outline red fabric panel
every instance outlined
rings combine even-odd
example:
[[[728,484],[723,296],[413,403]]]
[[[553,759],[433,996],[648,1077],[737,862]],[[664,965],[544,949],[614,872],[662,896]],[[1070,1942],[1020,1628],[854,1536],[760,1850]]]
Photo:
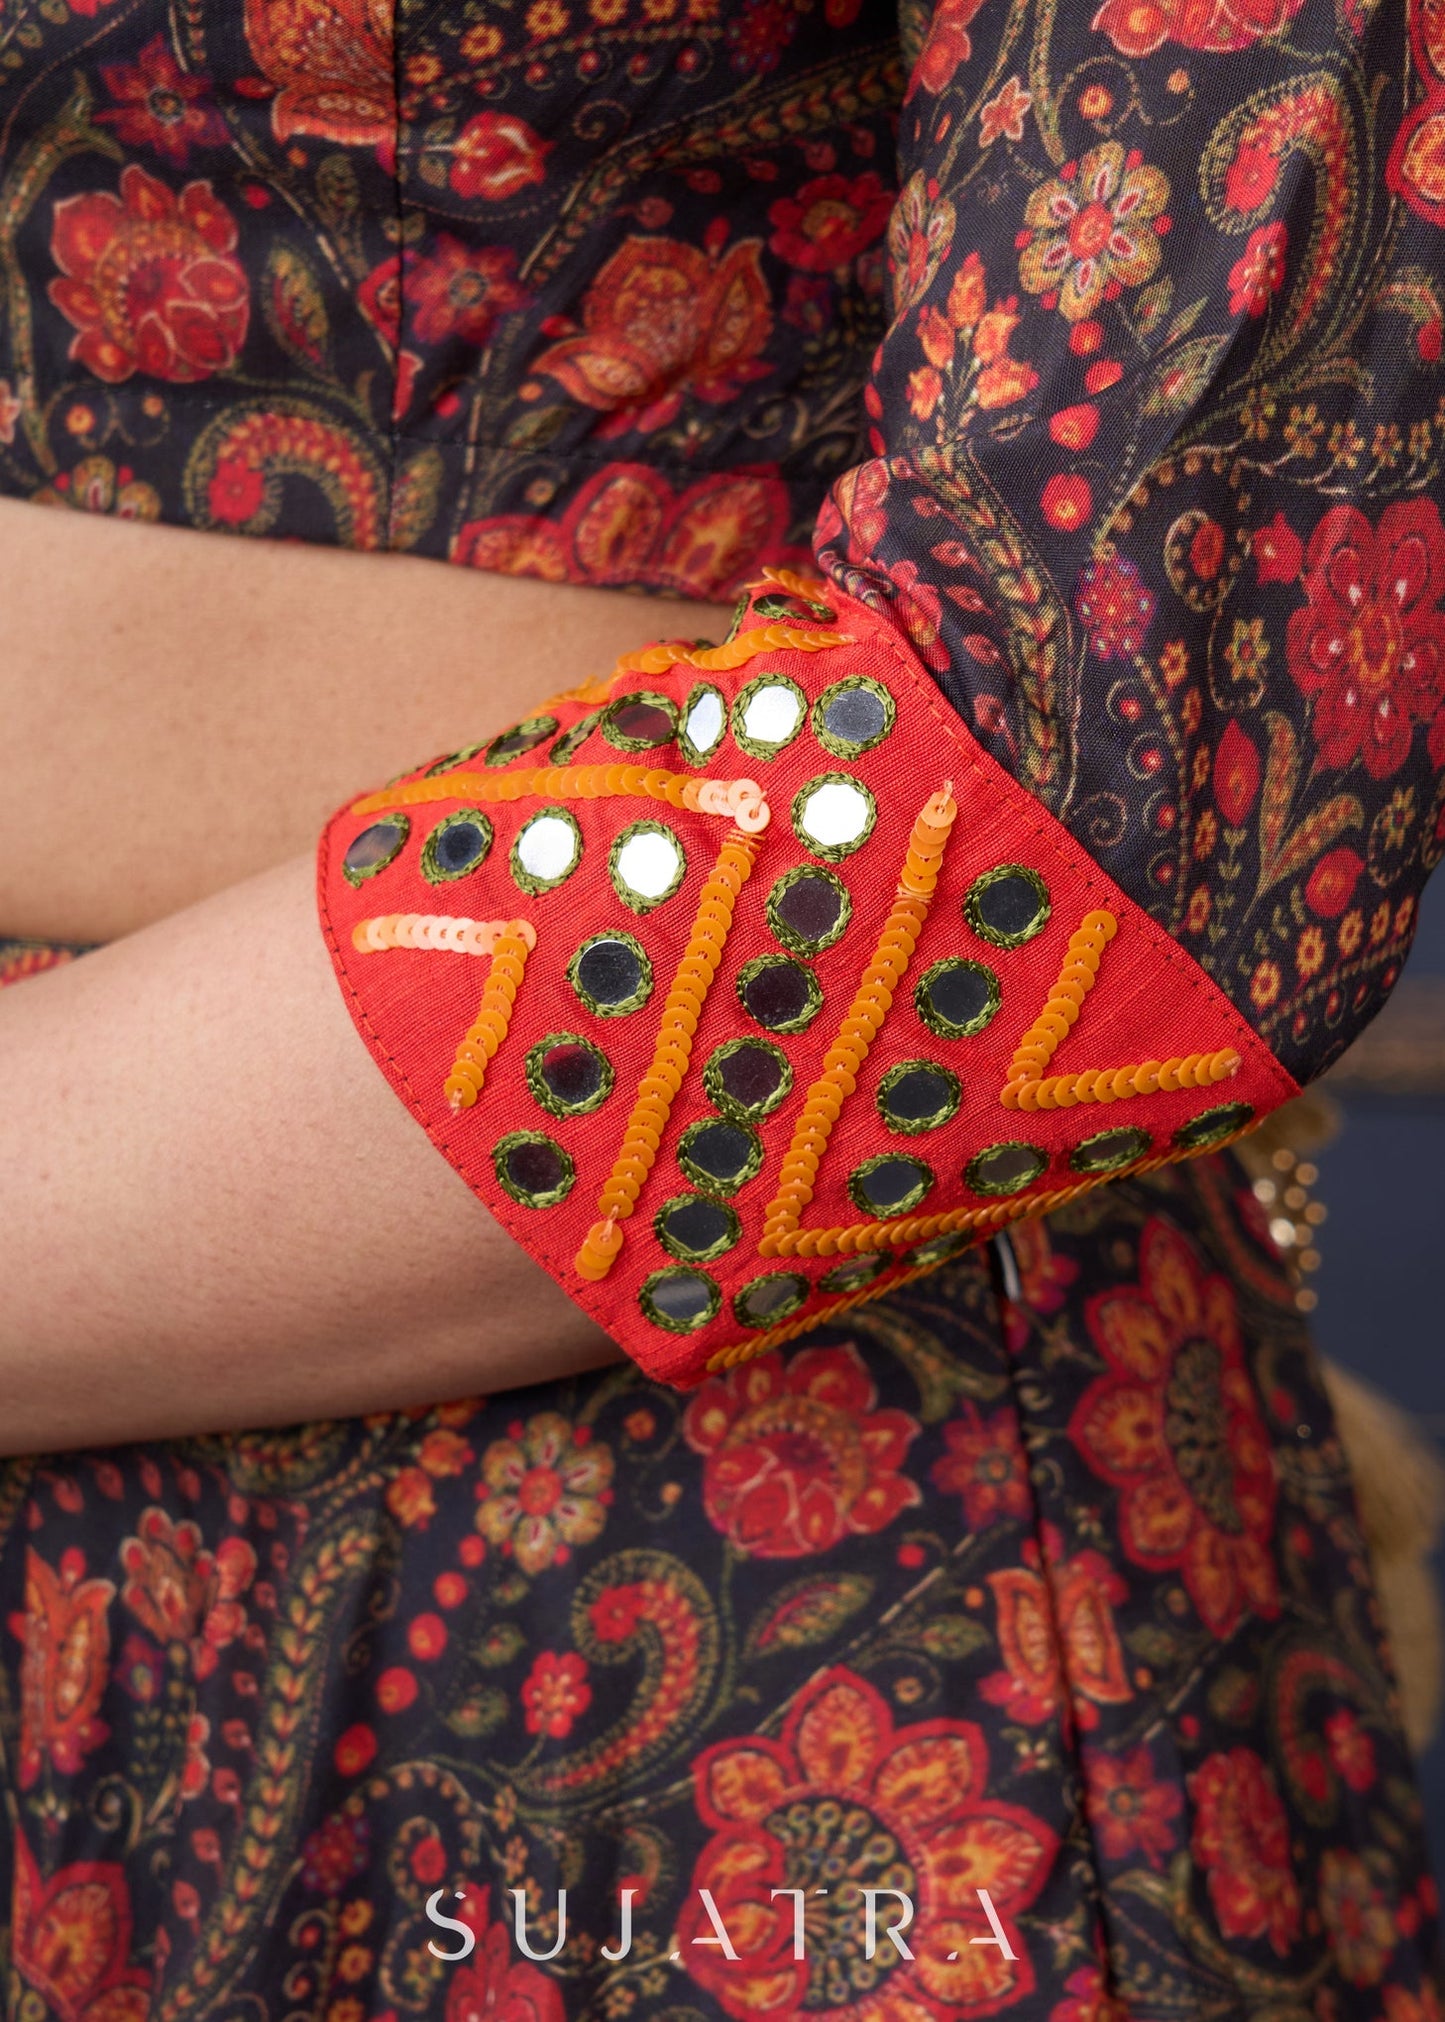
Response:
[[[773,811],[693,1040],[690,1066],[610,1274],[589,1284],[574,1266],[621,1143],[637,1086],[650,1065],[660,1010],[689,938],[699,894],[730,825],[726,818],[629,798],[567,800],[584,838],[581,864],[562,885],[529,897],[508,868],[512,842],[540,802],[489,803],[495,842],[477,871],[441,884],[426,881],[419,866],[426,837],[448,813],[476,803],[474,791],[409,809],[411,836],[395,860],[355,889],[340,870],[346,847],[379,815],[341,810],[323,836],[318,874],[322,920],[349,1008],[380,1067],[441,1151],[509,1232],[655,1377],[688,1386],[718,1349],[764,1336],[735,1317],[734,1295],[767,1271],[801,1272],[813,1288],[840,1258],[763,1257],[757,1243],[796,1121],[889,915],[915,819],[927,798],[950,780],[959,808],[931,909],[901,987],[833,1130],[802,1226],[837,1227],[869,1221],[849,1197],[848,1176],[863,1159],[888,1154],[925,1159],[936,1180],[916,1215],[990,1206],[962,1177],[982,1147],[1022,1139],[1048,1153],[1048,1167],[1018,1200],[1025,1203],[1079,1181],[1067,1159],[1085,1137],[1131,1124],[1150,1132],[1153,1153],[1169,1153],[1173,1132],[1206,1109],[1246,1102],[1261,1114],[1297,1092],[1294,1083],[1201,969],[1103,874],[1079,844],[974,742],[900,636],[881,616],[828,590],[847,644],[823,651],[771,650],[728,672],[683,667],[614,679],[613,695],[648,689],[682,703],[702,680],[729,702],[763,672],[787,674],[811,701],[843,677],[868,675],[894,697],[897,721],[879,746],[845,762],[821,747],[810,723],[771,759],[746,754],[726,732],[704,775],[756,779]],[[722,1293],[717,1317],[685,1336],[653,1324],[638,1302],[649,1274],[675,1264],[652,1231],[658,1206],[691,1189],[675,1155],[684,1128],[714,1114],[700,1070],[723,1040],[771,1035],[794,1068],[790,1096],[760,1124],[763,1167],[731,1197],[743,1233],[728,1253],[702,1266]],[[781,874],[810,860],[789,819],[795,794],[822,772],[845,772],[874,793],[877,823],[860,849],[830,866],[850,891],[853,915],[841,938],[809,963],[823,992],[823,1008],[804,1033],[763,1035],[739,1004],[735,978],[752,957],[782,953],[764,905]],[[1233,1047],[1242,1058],[1238,1075],[1217,1085],[1026,1114],[1000,1104],[1015,1048],[1042,1008],[1082,917],[1102,907],[1119,921],[1081,1015],[1046,1071],[1060,1074]],[[532,921],[537,935],[508,1029],[475,1107],[454,1112],[443,1091],[459,1041],[476,1017],[489,966],[485,958],[413,947],[358,953],[351,930],[370,916],[407,912]],[[538,1105],[523,1073],[528,1046],[553,1031],[585,1034],[616,1069],[613,1091],[593,1114],[558,1119]],[[621,928],[648,950],[656,981],[648,1004],[624,1017],[600,1018],[583,1007],[567,978],[567,963],[586,934]],[[962,901],[976,877],[1003,863],[1025,865],[1044,878],[1053,910],[1041,932],[1013,949],[988,944],[965,921]],[[641,918],[622,903],[608,874],[608,849],[621,830],[640,819],[664,823],[682,843],[688,865],[681,889]],[[998,977],[1002,1008],[979,1034],[940,1038],[917,1015],[913,985],[934,962],[954,956],[982,962]],[[924,1135],[894,1135],[879,1117],[875,1092],[890,1066],[914,1058],[942,1063],[962,1080],[962,1103],[952,1120]],[[542,1131],[570,1154],[577,1177],[564,1201],[544,1209],[519,1205],[497,1181],[492,1150],[507,1132]],[[629,758],[594,730],[566,762],[574,766],[632,763],[694,773],[675,742]],[[549,705],[560,731],[504,768],[522,772],[545,764],[554,738],[599,705],[596,699]],[[812,1290],[797,1319],[823,1314],[828,1300]],[[881,1293],[906,1269],[906,1257],[874,1282]],[[458,771],[499,777],[478,758]]]

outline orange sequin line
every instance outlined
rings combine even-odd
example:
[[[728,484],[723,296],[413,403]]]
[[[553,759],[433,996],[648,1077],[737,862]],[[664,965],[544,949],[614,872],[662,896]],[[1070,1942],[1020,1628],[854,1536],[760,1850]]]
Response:
[[[488,1065],[507,1035],[514,1003],[530,950],[535,946],[535,931],[527,921],[518,919],[505,923],[494,944],[491,964],[476,1019],[458,1047],[451,1070],[444,1083],[444,1092],[453,1111],[474,1106],[483,1086]]]
[[[828,593],[828,585],[822,578],[805,576],[785,567],[768,565],[763,568],[761,583],[749,585],[750,589],[772,586],[808,604],[819,603]]]
[[[914,823],[893,906],[833,1046],[824,1057],[824,1071],[809,1090],[782,1167],[777,1193],[769,1205],[759,1249],[763,1256],[782,1254],[782,1243],[797,1232],[801,1210],[812,1197],[819,1164],[845,1100],[853,1093],[859,1074],[900,985],[931,903],[944,853],[958,811],[949,781],[925,803]],[[786,1254],[811,1254],[797,1244]]]
[[[672,982],[658,1028],[650,1068],[642,1080],[617,1158],[598,1201],[600,1219],[590,1228],[575,1261],[580,1276],[595,1282],[606,1277],[623,1244],[621,1222],[631,1215],[655,1158],[690,1060],[693,1037],[723,953],[740,889],[750,874],[759,845],[756,837],[733,829],[726,838],[702,890],[684,954]]]
[[[725,671],[740,667],[763,652],[793,650],[812,652],[854,643],[850,635],[835,630],[795,627],[779,622],[747,630],[721,645],[700,648],[682,641],[662,642],[620,658],[615,675],[631,673],[659,674],[676,665],[704,671]]]
[[[550,767],[495,774],[457,772],[421,779],[372,793],[353,805],[352,814],[364,815],[388,809],[426,805],[459,798],[488,803],[509,802],[534,797],[552,800],[630,797],[662,801],[675,808],[729,817],[744,833],[759,833],[767,826],[769,810],[761,788],[753,779],[714,779],[635,765],[614,764],[582,767]]]
[[[779,1253],[786,1255],[824,1255],[878,1252],[891,1247],[907,1247],[938,1235],[972,1230],[980,1243],[1011,1223],[1050,1213],[1097,1186],[1127,1174],[1145,1173],[1198,1154],[1185,1150],[1172,1150],[1141,1158],[1125,1168],[1050,1191],[976,1209],[964,1209],[888,1223],[873,1223],[845,1229],[798,1232],[799,1236],[819,1238],[813,1247],[784,1241]],[[743,1363],[939,1268],[940,1260],[872,1284],[805,1313],[754,1338],[733,1343],[715,1351],[704,1366],[714,1372]],[[1208,1148],[1216,1151],[1257,1129],[1263,1118],[1255,1118]]]
[[[1000,1100],[1006,1108],[1025,1111],[1071,1107],[1078,1103],[1108,1103],[1133,1096],[1209,1086],[1234,1076],[1243,1063],[1233,1048],[1146,1061],[1112,1069],[1085,1069],[1069,1075],[1045,1076],[1044,1070],[1078,1018],[1084,1000],[1096,982],[1104,949],[1119,929],[1115,914],[1102,909],[1088,913],[1069,941],[1064,964],[1044,1006],[1016,1050]]]
[[[481,921],[466,917],[444,915],[394,914],[371,917],[357,922],[352,931],[353,944],[361,953],[378,952],[398,947],[431,951],[449,951],[479,956],[492,956],[502,935],[513,931],[525,937],[529,948],[535,944],[535,933],[528,921]]]

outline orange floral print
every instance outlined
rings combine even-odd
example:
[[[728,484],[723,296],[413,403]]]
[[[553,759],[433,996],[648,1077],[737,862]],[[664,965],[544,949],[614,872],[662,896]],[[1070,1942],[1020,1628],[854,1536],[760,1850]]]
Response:
[[[899,1411],[878,1411],[876,1392],[857,1349],[852,1347],[805,1350],[788,1362],[774,1352],[705,1383],[689,1406],[683,1426],[689,1442],[705,1459],[704,1492],[709,1520],[739,1549],[760,1558],[802,1557],[830,1549],[845,1535],[880,1531],[919,1499],[918,1488],[900,1471],[918,1424]]]
[[[955,2015],[996,2013],[1026,1999],[1034,1984],[1034,1965],[1022,1949],[1011,1961],[996,1947],[968,1942],[986,1931],[975,1891],[985,1888],[1004,1923],[1034,1900],[1049,1871],[1057,1837],[1042,1820],[989,1794],[989,1758],[981,1729],[969,1721],[945,1718],[899,1728],[877,1690],[841,1666],[813,1680],[795,1700],[778,1738],[752,1734],[705,1750],[694,1763],[695,1802],[714,1835],[701,1852],[679,1926],[680,1947],[694,1977],[731,2017],[807,2013],[826,2005],[832,2014],[869,2022],[950,2022]],[[909,1942],[917,1956],[882,1975],[864,1956],[864,1884],[902,1889],[916,1907]],[[791,1901],[773,1899],[771,1890],[809,1885],[835,1864],[841,1882],[805,1913],[812,1940],[795,1960]],[[708,1888],[741,1956],[736,1963],[712,1956],[690,1942],[709,1929],[697,1895]],[[879,1928],[891,1922],[884,1901]]]
[[[1280,1604],[1269,1548],[1276,1492],[1266,1432],[1245,1366],[1234,1296],[1225,1279],[1206,1276],[1189,1244],[1164,1221],[1149,1221],[1140,1240],[1139,1284],[1095,1295],[1088,1303],[1088,1327],[1111,1372],[1091,1385],[1074,1412],[1069,1434],[1089,1465],[1121,1491],[1121,1541],[1128,1558],[1143,1567],[1177,1566],[1200,1617],[1215,1635],[1228,1635],[1246,1608],[1270,1616]]]
[[[24,1646],[20,1675],[21,1723],[18,1775],[21,1788],[33,1786],[47,1760],[60,1775],[75,1775],[84,1757],[106,1740],[110,1728],[97,1716],[108,1680],[110,1644],[107,1610],[116,1590],[113,1581],[86,1576],[84,1557],[74,1548],[62,1554],[58,1572],[32,1549],[26,1551],[25,1612],[11,1617],[10,1628]]]
[[[534,361],[534,371],[555,377],[577,401],[614,416],[620,426],[652,431],[674,419],[688,395],[714,403],[730,399],[744,382],[767,373],[760,356],[772,329],[773,315],[760,265],[761,241],[748,238],[716,256],[672,239],[633,237],[601,268],[582,305],[582,331],[547,347]]]
[[[206,181],[188,182],[178,196],[133,163],[121,172],[119,196],[99,191],[63,200],[55,206],[51,251],[62,277],[50,283],[50,298],[77,330],[69,355],[109,384],[121,383],[137,372],[176,383],[200,381],[233,364],[244,339],[249,317],[248,282],[235,254],[236,224]]]

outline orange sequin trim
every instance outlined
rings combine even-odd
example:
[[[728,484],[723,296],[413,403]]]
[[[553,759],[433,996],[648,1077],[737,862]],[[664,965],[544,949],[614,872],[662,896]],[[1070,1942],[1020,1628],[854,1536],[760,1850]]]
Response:
[[[779,1246],[797,1231],[801,1212],[813,1194],[814,1182],[833,1127],[865,1061],[905,973],[931,902],[947,842],[958,813],[949,782],[929,799],[915,820],[894,903],[834,1044],[824,1058],[824,1072],[810,1088],[782,1166],[777,1193],[769,1205],[759,1250],[764,1257],[784,1253]],[[814,1254],[811,1250],[794,1245],[785,1254]]]
[[[458,1048],[443,1090],[454,1111],[474,1105],[484,1084],[487,1067],[506,1036],[516,995],[522,980],[528,954],[535,943],[535,932],[527,921],[506,922],[493,947],[492,962],[476,1019]]]
[[[1240,1055],[1231,1047],[1106,1069],[1083,1069],[1068,1075],[1045,1076],[1044,1070],[1080,1014],[1081,1006],[1096,981],[1104,949],[1118,930],[1116,915],[1102,909],[1087,914],[1071,937],[1062,969],[1043,1007],[1016,1050],[1000,1100],[1006,1108],[1027,1111],[1071,1107],[1080,1102],[1107,1103],[1137,1095],[1212,1085],[1236,1075],[1241,1065]]]
[[[478,956],[492,956],[503,933],[515,932],[525,939],[529,948],[535,945],[535,931],[526,920],[484,921],[449,915],[392,914],[371,917],[358,922],[352,930],[353,945],[362,953],[401,948],[456,952]]]
[[[361,816],[386,809],[420,806],[458,798],[487,803],[500,803],[535,797],[551,800],[633,797],[665,802],[673,807],[727,817],[746,834],[762,833],[771,817],[761,786],[751,779],[714,779],[635,765],[611,764],[598,766],[538,768],[504,773],[458,772],[417,780],[373,793],[354,804],[351,813]]]
[[[641,1082],[620,1150],[598,1202],[600,1219],[589,1231],[574,1262],[580,1275],[594,1282],[606,1277],[623,1243],[620,1222],[630,1216],[653,1164],[690,1060],[693,1037],[724,950],[739,893],[750,874],[758,847],[757,838],[734,828],[726,838],[701,893],[686,947],[672,982],[660,1020],[649,1070]]]
[[[697,647],[684,642],[662,642],[620,658],[615,674],[662,673],[677,665],[704,671],[735,670],[763,652],[793,650],[812,652],[854,643],[851,636],[838,631],[774,623],[740,632],[735,638],[715,647]]]
[[[829,586],[822,578],[805,576],[785,567],[768,565],[762,570],[762,583],[774,587],[809,604],[818,603],[827,597]],[[758,585],[748,586],[757,589]]]
[[[945,1234],[972,1230],[980,1243],[1013,1222],[1051,1213],[1103,1182],[1092,1177],[1043,1194],[888,1223],[872,1223],[844,1229],[797,1231],[795,1237],[781,1239],[776,1253],[785,1256],[830,1256],[905,1247]],[[704,1365],[711,1373],[739,1365],[890,1291],[938,1269],[938,1263],[928,1263],[886,1281],[873,1283],[752,1338],[729,1344],[715,1352]],[[1196,1155],[1187,1150],[1172,1150],[1140,1159],[1125,1170],[1131,1173],[1149,1172]],[[1219,1149],[1256,1129],[1263,1119],[1254,1118],[1210,1149]]]

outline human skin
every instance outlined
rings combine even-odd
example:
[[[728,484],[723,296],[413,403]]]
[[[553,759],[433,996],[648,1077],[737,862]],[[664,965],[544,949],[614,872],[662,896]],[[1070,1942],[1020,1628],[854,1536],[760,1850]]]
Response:
[[[619,655],[663,636],[723,636],[729,613],[707,605],[498,576],[400,555],[369,555],[133,523],[0,499],[0,934],[107,941],[311,849],[322,824],[349,795],[517,721],[546,698],[610,669]]]
[[[15,1453],[351,1415],[540,1382],[619,1358],[616,1347],[515,1244],[430,1144],[379,1074],[351,1024],[315,919],[313,837],[348,794],[503,726],[659,634],[717,635],[726,615],[706,607],[478,575],[402,557],[366,557],[103,521],[0,501],[7,609],[0,645],[0,933],[111,943],[78,961],[0,992],[0,1453]]]

